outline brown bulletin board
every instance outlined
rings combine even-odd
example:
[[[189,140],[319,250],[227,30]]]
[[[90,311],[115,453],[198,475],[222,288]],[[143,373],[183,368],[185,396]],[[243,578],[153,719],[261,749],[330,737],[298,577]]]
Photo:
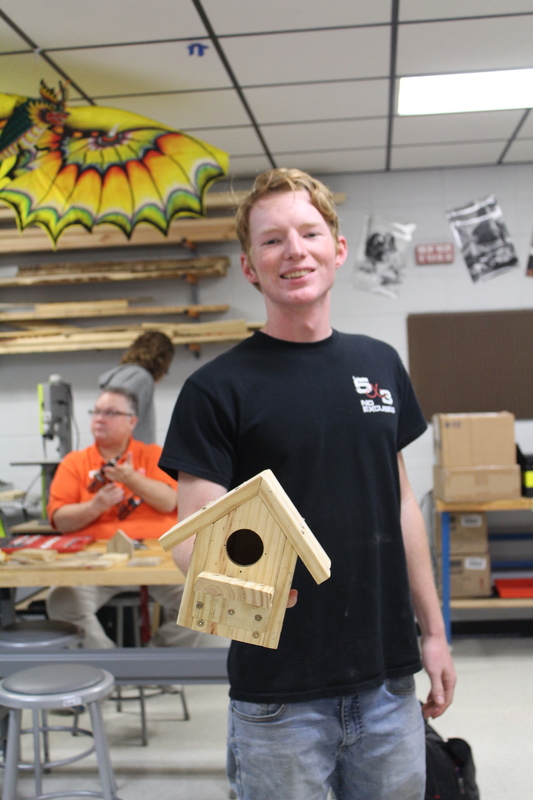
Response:
[[[533,419],[533,310],[421,314],[409,315],[407,319],[408,333],[409,368],[411,378],[425,417],[429,421],[434,412],[459,413],[509,411],[518,419]]]

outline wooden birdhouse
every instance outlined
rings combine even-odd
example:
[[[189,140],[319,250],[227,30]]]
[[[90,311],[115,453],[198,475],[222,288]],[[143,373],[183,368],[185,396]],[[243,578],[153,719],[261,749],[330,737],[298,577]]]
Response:
[[[325,552],[271,471],[267,469],[206,506],[169,530],[159,540],[165,550],[169,550],[195,534],[196,538],[177,622],[183,626],[244,642],[275,648],[278,644],[297,558],[300,557],[318,584],[330,577],[330,560]]]

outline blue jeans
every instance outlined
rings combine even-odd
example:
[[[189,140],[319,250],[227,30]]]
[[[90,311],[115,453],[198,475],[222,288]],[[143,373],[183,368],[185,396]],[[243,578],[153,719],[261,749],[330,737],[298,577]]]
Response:
[[[228,775],[232,788],[240,800],[327,800],[331,789],[337,800],[423,800],[425,787],[425,745],[423,719],[412,675],[386,681],[382,686],[354,695],[288,704],[258,704],[231,700],[229,716],[228,749]]]

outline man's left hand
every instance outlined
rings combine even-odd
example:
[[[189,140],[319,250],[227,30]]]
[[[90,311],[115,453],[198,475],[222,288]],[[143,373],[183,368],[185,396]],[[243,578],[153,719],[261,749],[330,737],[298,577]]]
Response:
[[[423,713],[425,718],[435,718],[443,714],[452,702],[456,680],[456,675],[449,648],[445,636],[422,636],[422,659],[424,667],[431,681],[431,688],[426,701],[423,706]]]

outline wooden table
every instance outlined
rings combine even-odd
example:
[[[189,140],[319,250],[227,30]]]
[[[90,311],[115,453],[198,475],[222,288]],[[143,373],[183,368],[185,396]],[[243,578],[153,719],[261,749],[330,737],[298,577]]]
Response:
[[[44,568],[31,565],[12,568],[0,564],[0,589],[12,589],[20,587],[101,585],[123,586],[140,585],[170,585],[183,584],[186,579],[173,562],[171,554],[164,551],[156,540],[146,540],[146,549],[135,550],[135,555],[131,567],[127,562],[106,568],[54,568],[55,564],[67,559],[70,555],[58,555],[57,561]],[[7,624],[14,618],[13,592],[9,592],[0,602],[2,624]],[[105,553],[107,543],[102,540],[91,545],[85,552]],[[145,565],[137,565],[141,559],[149,559],[153,557],[161,557],[161,562],[155,566]]]
[[[226,661],[228,650],[215,644],[213,648],[154,647],[136,648],[88,649],[78,648],[53,652],[16,652],[6,650],[0,651],[0,677],[37,665],[64,662],[91,664],[109,670],[115,677],[117,684],[126,685],[192,683],[227,683]],[[38,569],[30,566],[16,569],[0,566],[0,595],[5,596],[0,603],[3,624],[8,624],[9,615],[14,616],[13,589],[23,586],[130,585],[179,584],[184,583],[184,577],[175,565],[170,554],[163,551],[157,540],[148,540],[146,549],[135,550],[135,559],[157,556],[163,560],[156,566],[130,566],[126,563],[103,569]],[[87,548],[94,552],[106,552],[106,542],[98,542]]]
[[[533,608],[533,598],[516,599],[492,598],[468,598],[451,600],[450,593],[450,514],[457,513],[475,513],[497,511],[533,510],[533,498],[521,497],[516,499],[481,502],[446,502],[435,498],[435,511],[441,515],[442,579],[442,609],[448,641],[451,642],[451,608],[483,608],[492,607],[496,608],[529,607]]]

